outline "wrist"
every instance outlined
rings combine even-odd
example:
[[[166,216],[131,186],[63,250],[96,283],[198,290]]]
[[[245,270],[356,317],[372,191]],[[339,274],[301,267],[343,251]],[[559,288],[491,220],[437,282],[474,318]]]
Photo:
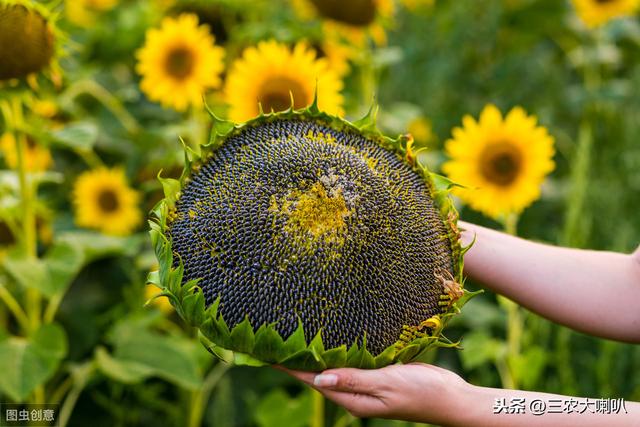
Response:
[[[483,388],[470,384],[465,381],[461,381],[453,390],[449,405],[447,419],[443,420],[442,425],[451,427],[476,425],[481,425],[481,418],[478,410],[482,406]]]
[[[440,404],[435,406],[436,410],[431,414],[432,418],[428,422],[448,427],[475,425],[468,422],[469,419],[466,413],[470,411],[474,406],[474,399],[477,399],[477,388],[456,375],[455,379],[450,377],[445,379],[446,384],[442,386],[440,397]]]

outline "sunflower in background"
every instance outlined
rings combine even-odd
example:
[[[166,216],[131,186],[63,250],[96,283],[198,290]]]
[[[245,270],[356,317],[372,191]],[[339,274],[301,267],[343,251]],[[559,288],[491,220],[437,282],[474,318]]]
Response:
[[[96,19],[100,14],[110,10],[116,6],[119,0],[65,0],[65,12],[69,21],[81,27],[88,27],[95,23]]]
[[[23,149],[25,170],[31,172],[42,172],[49,168],[53,162],[50,151],[46,148],[39,145],[30,135],[25,135],[24,142],[25,145]],[[18,156],[16,143],[16,139],[12,133],[6,132],[0,138],[0,150],[7,166],[12,169],[18,169]]]
[[[215,40],[206,26],[198,25],[198,17],[193,14],[182,14],[175,18],[164,18],[159,29],[151,29],[147,31],[145,44],[136,54],[138,61],[136,69],[142,77],[140,88],[151,100],[160,102],[164,107],[171,107],[179,111],[184,111],[190,106],[202,106],[202,95],[206,90],[220,87],[221,83],[220,75],[224,68],[224,49],[215,45]]]
[[[573,0],[574,6],[580,18],[590,29],[604,24],[613,19],[632,15],[636,13],[640,5],[640,0]]]
[[[432,141],[435,137],[432,124],[430,120],[426,117],[422,116],[418,116],[409,121],[407,128],[407,132],[412,135],[415,141],[420,145],[424,145]]]
[[[349,74],[351,67],[350,63],[358,54],[358,49],[354,46],[346,44],[332,38],[327,38],[318,44],[314,43],[313,46],[317,53],[318,58],[326,58],[329,64],[329,68],[335,72],[341,78]]]
[[[319,109],[332,114],[343,115],[343,98],[341,94],[343,83],[336,72],[330,68],[327,59],[317,59],[315,52],[304,43],[298,43],[291,49],[285,45],[272,40],[261,42],[255,47],[249,47],[243,53],[242,57],[234,62],[228,75],[224,93],[230,107],[229,118],[234,121],[243,122],[260,114],[260,105],[265,113],[287,110],[291,105],[291,97],[295,110],[312,104],[317,84]]]
[[[35,2],[9,1],[3,1],[0,5],[0,82],[7,81],[13,84],[18,79],[25,79],[33,87],[37,87],[36,74],[46,71],[50,71],[54,81],[59,81],[59,67],[56,59],[58,47],[56,41],[60,35],[48,10],[43,6]]]
[[[96,229],[106,234],[117,235],[129,235],[141,222],[142,216],[138,206],[140,196],[137,191],[129,187],[124,172],[120,169],[113,169],[102,168],[82,173],[75,182],[72,194],[76,220],[78,226]]]
[[[145,300],[149,301],[148,305],[156,308],[164,314],[168,314],[174,311],[173,307],[169,301],[168,297],[164,296],[156,296],[161,292],[155,285],[149,284],[145,284],[144,295]]]
[[[481,113],[478,121],[468,115],[463,118],[463,126],[453,129],[453,138],[445,143],[446,152],[451,159],[443,165],[442,170],[453,181],[468,188],[458,188],[453,192],[473,208],[497,220],[509,214],[519,214],[528,206],[539,198],[541,185],[545,178],[554,168],[554,141],[545,128],[537,125],[536,116],[528,116],[522,108],[516,106],[504,118],[499,110],[493,105],[487,105]]]
[[[304,20],[321,19],[324,36],[336,36],[344,39],[357,46],[363,46],[370,37],[377,45],[384,45],[387,40],[385,26],[393,17],[394,9],[394,0],[292,0],[294,9],[299,18]]]

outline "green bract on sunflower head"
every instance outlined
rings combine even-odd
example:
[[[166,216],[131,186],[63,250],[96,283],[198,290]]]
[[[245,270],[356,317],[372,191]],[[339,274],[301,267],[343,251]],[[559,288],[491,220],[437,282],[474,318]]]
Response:
[[[333,367],[377,368],[391,363],[419,360],[431,346],[456,346],[440,335],[448,320],[471,295],[462,290],[462,255],[456,227],[457,213],[448,199],[449,181],[430,173],[417,161],[410,136],[388,139],[377,131],[371,114],[354,124],[318,111],[316,102],[309,109],[264,115],[240,125],[215,119],[211,140],[196,153],[186,148],[186,167],[180,180],[162,179],[166,197],[152,210],[151,233],[160,268],[150,276],[189,324],[198,327],[206,348],[223,359],[246,364],[280,364],[293,369],[318,370]]]

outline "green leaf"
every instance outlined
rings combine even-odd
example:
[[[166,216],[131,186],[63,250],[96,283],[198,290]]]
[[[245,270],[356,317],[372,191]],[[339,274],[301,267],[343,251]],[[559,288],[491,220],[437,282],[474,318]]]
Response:
[[[77,151],[90,151],[93,147],[98,137],[98,129],[95,124],[88,122],[79,122],[68,125],[63,128],[52,132],[53,142],[64,147],[70,148]]]
[[[468,370],[476,368],[488,363],[493,363],[503,354],[506,349],[505,343],[489,336],[485,333],[480,331],[466,333],[462,341],[463,350],[460,353],[462,365]]]
[[[525,389],[528,389],[536,385],[543,372],[548,360],[548,357],[544,350],[538,347],[532,347],[527,349],[522,353],[508,359],[509,364],[513,368],[516,378],[518,378]]]
[[[264,397],[258,404],[255,410],[255,421],[259,427],[280,427],[284,426],[291,427],[302,427],[308,425],[310,416],[312,412],[312,405],[310,393],[303,393],[294,398],[289,396],[281,389],[275,389]]]
[[[58,368],[60,362],[67,354],[67,340],[64,330],[57,324],[45,324],[29,338],[15,337],[6,337],[0,341],[0,384],[0,389],[15,402],[22,402],[39,386],[51,378]]]
[[[131,256],[137,254],[142,244],[146,239],[142,236],[136,235],[126,237],[112,236],[104,235],[100,233],[88,231],[73,231],[71,232],[65,232],[60,234],[57,240],[60,243],[66,243],[75,247],[81,250],[86,258],[85,262],[87,263],[99,258],[108,256],[123,255]]]
[[[237,325],[231,332],[231,340],[232,346],[234,350],[243,353],[251,353],[253,350],[255,342],[255,336],[252,327],[247,316],[244,321]]]
[[[140,243],[131,238],[121,238],[106,236],[90,232],[71,232],[61,234],[42,259],[38,258],[28,257],[18,250],[12,251],[6,255],[2,261],[7,271],[21,287],[36,289],[49,298],[57,294],[63,294],[83,267],[92,260],[109,255],[131,253],[136,251]]]
[[[189,348],[199,344],[193,341],[170,336],[161,335],[157,333],[137,328],[128,328],[120,327],[118,331],[118,335],[114,337],[115,341],[114,357],[120,362],[125,362],[128,367],[142,365],[156,376],[163,378],[181,387],[193,390],[201,386],[201,374],[195,352]]]
[[[15,250],[6,254],[2,261],[5,269],[18,284],[26,289],[36,289],[50,298],[55,293],[56,289],[50,277],[48,268],[44,262],[40,259],[26,256],[22,251]]]
[[[122,383],[131,384],[139,383],[154,374],[154,369],[146,365],[132,361],[121,360],[114,358],[102,347],[98,347],[95,352],[95,359],[99,370],[106,376]]]
[[[86,258],[82,249],[75,245],[65,242],[61,242],[53,246],[47,253],[44,260],[49,272],[49,276],[54,294],[64,293],[85,264]]]

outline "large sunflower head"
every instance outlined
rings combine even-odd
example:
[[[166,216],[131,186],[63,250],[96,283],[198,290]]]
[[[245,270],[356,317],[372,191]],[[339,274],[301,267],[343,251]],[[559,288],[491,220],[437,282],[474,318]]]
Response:
[[[198,17],[193,14],[182,14],[175,18],[164,18],[159,29],[151,29],[147,32],[145,44],[137,53],[138,63],[136,69],[142,76],[141,89],[151,100],[160,102],[164,107],[172,107],[179,111],[184,111],[189,106],[202,106],[202,94],[207,90],[219,87],[221,83],[220,75],[224,67],[224,50],[214,44],[214,39],[206,26],[198,25]]]
[[[47,148],[42,146],[30,135],[26,135],[22,142],[24,145],[23,149],[24,157],[24,166],[27,171],[32,172],[41,172],[45,170],[51,165],[52,161],[51,153]],[[0,138],[0,152],[3,156],[7,166],[12,169],[16,169],[19,167],[16,140],[12,133],[6,132]]]
[[[160,286],[183,319],[200,329],[202,341],[213,353],[240,363],[277,363],[295,369],[317,370],[344,366],[371,368],[415,360],[434,345],[456,346],[439,335],[448,320],[465,301],[462,283],[462,252],[456,227],[457,214],[448,199],[446,188],[416,160],[411,138],[404,136],[393,139],[380,135],[369,118],[354,124],[319,111],[315,103],[308,109],[264,115],[240,125],[216,121],[210,144],[201,146],[198,155],[190,151],[181,180],[162,179],[166,196],[152,211],[151,231],[160,271],[150,274],[150,281]]]
[[[383,44],[387,41],[384,26],[392,17],[394,10],[393,0],[352,0],[348,1],[336,0],[293,0],[293,5],[299,17],[306,20],[318,18],[322,20],[324,33],[328,35],[335,35],[348,40],[352,43],[359,46],[363,45],[369,37],[378,44]]]
[[[83,173],[77,178],[73,190],[73,202],[75,209],[76,222],[78,226],[96,229],[108,234],[117,235],[126,235],[130,233],[140,224],[142,217],[138,207],[139,197],[138,192],[128,186],[126,177],[123,171],[118,169],[101,168]]]
[[[495,218],[512,213],[519,213],[537,199],[540,194],[540,187],[546,175],[554,169],[553,157],[554,153],[553,140],[544,127],[538,126],[535,116],[528,116],[522,108],[516,106],[503,118],[499,110],[493,105],[487,105],[483,110],[478,121],[469,116],[464,117],[463,126],[453,129],[453,138],[446,142],[446,152],[452,158],[441,167],[451,180],[466,187],[458,189],[454,192],[473,208]]]
[[[589,27],[593,28],[604,24],[613,19],[632,15],[636,13],[640,4],[640,0],[572,0],[578,14],[584,23]]]
[[[44,70],[52,64],[55,54],[55,32],[47,16],[46,11],[43,7],[20,2],[0,2],[0,80],[21,79],[40,72]]]
[[[241,58],[235,61],[228,75],[225,90],[225,97],[230,107],[229,116],[231,120],[239,122],[246,121],[259,115],[261,107],[265,113],[283,111],[293,106],[298,109],[310,105],[313,101],[316,88],[318,92],[320,110],[335,114],[342,114],[343,97],[340,93],[344,84],[325,58],[317,59],[315,51],[303,43],[296,44],[292,49],[285,45],[272,40],[261,42],[255,47],[250,47],[245,50]]]

